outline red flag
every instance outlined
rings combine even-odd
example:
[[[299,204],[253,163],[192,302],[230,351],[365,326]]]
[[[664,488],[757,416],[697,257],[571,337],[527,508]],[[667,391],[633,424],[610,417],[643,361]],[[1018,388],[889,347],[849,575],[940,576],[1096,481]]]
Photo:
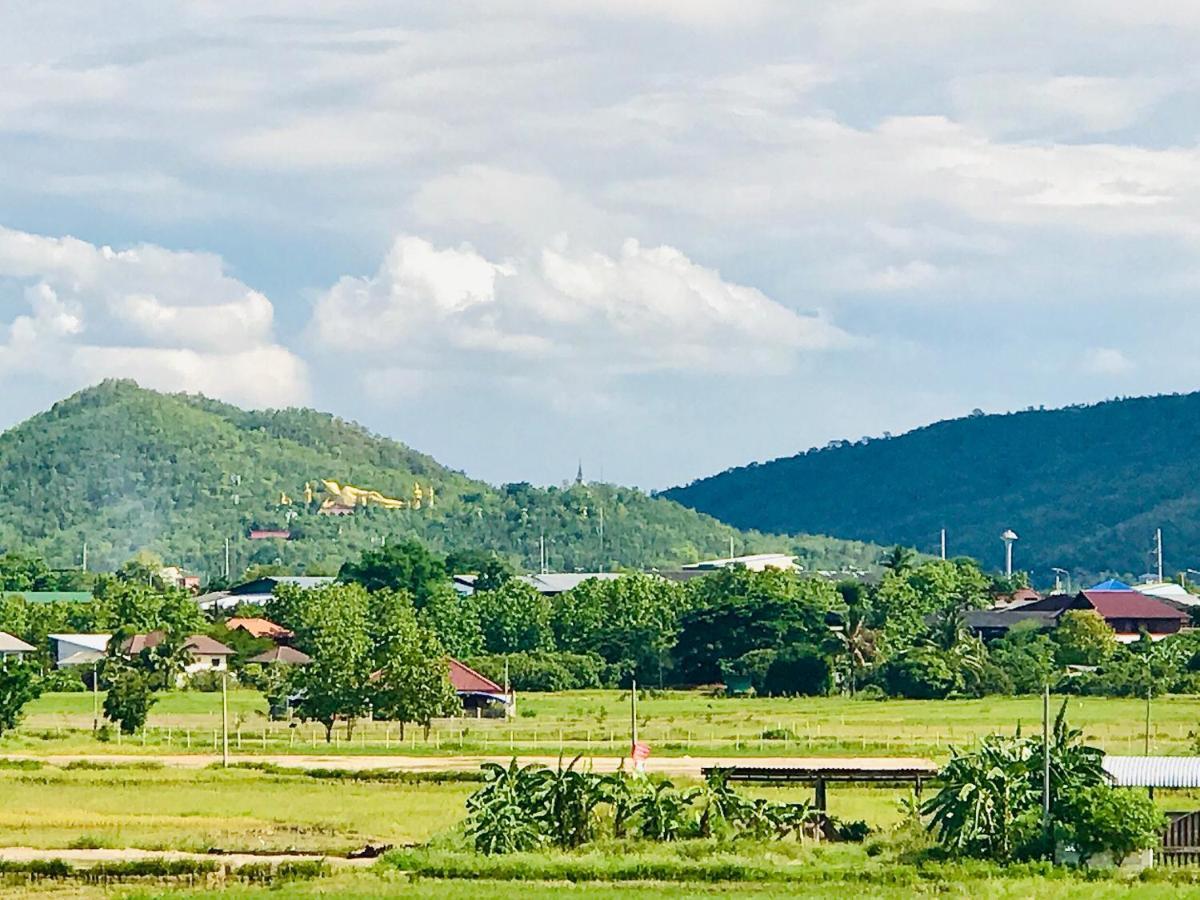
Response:
[[[638,741],[634,741],[632,746],[631,757],[635,762],[642,762],[649,758],[651,751],[649,744]]]

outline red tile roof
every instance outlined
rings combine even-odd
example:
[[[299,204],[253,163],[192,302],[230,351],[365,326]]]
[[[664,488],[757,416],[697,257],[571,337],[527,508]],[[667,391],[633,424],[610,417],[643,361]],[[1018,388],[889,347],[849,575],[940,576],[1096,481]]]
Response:
[[[1099,614],[1106,619],[1161,619],[1183,621],[1190,619],[1187,614],[1163,602],[1131,590],[1129,591],[1085,591],[1081,593]]]
[[[450,657],[448,661],[449,667],[449,678],[454,689],[459,692],[466,692],[500,694],[504,692],[502,687],[454,658]]]
[[[231,631],[240,628],[256,638],[266,637],[275,640],[285,639],[293,637],[293,633],[289,630],[266,619],[257,617],[232,617],[225,622],[226,628]]]

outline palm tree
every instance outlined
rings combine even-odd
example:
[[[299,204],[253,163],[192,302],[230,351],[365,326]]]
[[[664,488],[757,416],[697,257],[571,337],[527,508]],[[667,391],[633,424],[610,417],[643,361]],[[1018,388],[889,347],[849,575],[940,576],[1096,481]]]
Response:
[[[912,568],[915,560],[915,551],[910,548],[898,544],[888,550],[881,560],[881,565],[886,569],[898,574],[907,571]]]
[[[846,664],[851,695],[855,694],[860,676],[871,667],[878,655],[877,634],[874,630],[867,627],[862,612],[852,607],[846,614],[842,630],[837,633],[841,654]]]

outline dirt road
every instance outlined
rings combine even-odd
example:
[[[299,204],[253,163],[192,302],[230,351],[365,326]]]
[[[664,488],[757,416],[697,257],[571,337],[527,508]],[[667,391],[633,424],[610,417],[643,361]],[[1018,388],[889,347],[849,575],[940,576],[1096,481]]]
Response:
[[[374,859],[347,859],[343,857],[325,857],[309,854],[258,854],[248,853],[208,854],[177,851],[155,851],[133,848],[73,849],[52,849],[25,847],[0,847],[0,861],[11,862],[24,862],[58,860],[81,866],[110,862],[126,862],[140,860],[200,860],[221,863],[233,868],[252,863],[269,863],[274,864],[322,859],[334,866],[369,866],[374,863]]]
[[[512,756],[467,756],[337,755],[271,755],[239,754],[231,757],[231,763],[263,763],[302,769],[324,768],[357,771],[373,769],[390,769],[408,771],[475,771],[484,762],[507,764]],[[645,764],[645,770],[650,773],[682,777],[700,777],[702,768],[720,766],[856,768],[868,763],[874,769],[887,768],[903,769],[922,768],[936,773],[937,766],[929,760],[917,758],[741,757],[684,757],[651,757]],[[211,754],[124,754],[56,755],[6,754],[1,758],[38,760],[54,766],[66,766],[73,762],[118,763],[156,762],[168,767],[199,769],[220,762],[220,756]],[[582,761],[597,773],[614,771],[629,760],[611,756],[591,756]],[[517,756],[521,764],[537,763],[551,767],[558,765],[557,755]]]

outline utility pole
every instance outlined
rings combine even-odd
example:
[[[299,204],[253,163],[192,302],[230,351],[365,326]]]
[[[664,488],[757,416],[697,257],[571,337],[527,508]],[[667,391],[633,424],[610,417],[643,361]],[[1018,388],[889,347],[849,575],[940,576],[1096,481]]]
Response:
[[[947,559],[947,536],[946,529],[942,527],[940,534],[940,557],[943,561]]]
[[[1149,657],[1146,658],[1146,700],[1145,723],[1144,748],[1144,756],[1150,756],[1151,715],[1151,708],[1152,680]]]
[[[222,767],[229,767],[228,718],[227,671],[222,671]]]
[[[82,546],[82,556],[81,571],[86,572],[88,569],[88,545],[86,539]]]
[[[98,660],[93,663],[93,683],[92,687],[93,711],[93,735],[98,731],[99,706],[98,689]]]
[[[732,533],[729,538],[729,559],[731,562],[734,558],[734,538]]]
[[[604,560],[604,508],[602,504],[599,507],[599,531],[600,553],[600,562],[603,567],[605,565]]]
[[[542,531],[540,537],[540,574],[547,574],[547,562],[545,544],[545,538],[544,531]]]
[[[1163,582],[1163,555],[1162,532],[1162,528],[1156,528],[1156,549],[1157,571],[1157,578],[1158,582]]]
[[[1043,826],[1048,839],[1051,833],[1050,769],[1050,764],[1049,683],[1044,685],[1043,702]]]
[[[635,757],[638,740],[637,713],[637,682],[635,677],[631,681],[631,759],[632,761]]]
[[[230,542],[229,538],[226,538],[224,544],[224,576],[227,584],[230,577]]]

